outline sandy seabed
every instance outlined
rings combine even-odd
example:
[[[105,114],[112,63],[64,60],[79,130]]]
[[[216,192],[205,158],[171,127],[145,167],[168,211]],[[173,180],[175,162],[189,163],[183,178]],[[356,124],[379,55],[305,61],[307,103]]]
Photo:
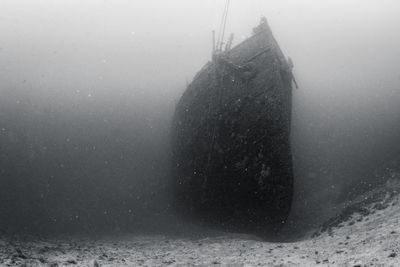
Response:
[[[180,266],[317,266],[400,266],[400,204],[397,197],[387,208],[365,215],[354,215],[348,220],[333,228],[323,232],[319,235],[301,241],[281,243],[262,241],[253,236],[222,233],[199,237],[183,237],[159,235],[124,235],[94,239],[90,238],[16,238],[4,237],[0,239],[0,266],[7,266]]]

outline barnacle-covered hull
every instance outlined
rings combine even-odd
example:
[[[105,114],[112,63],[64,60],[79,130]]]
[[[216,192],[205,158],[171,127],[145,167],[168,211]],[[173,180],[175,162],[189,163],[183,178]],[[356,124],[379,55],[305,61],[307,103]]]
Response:
[[[293,191],[293,176],[290,140],[292,81],[291,68],[283,55],[266,22],[262,22],[254,31],[253,35],[232,49],[216,55],[196,76],[184,93],[177,105],[173,121],[172,134],[172,150],[175,205],[183,213],[202,222],[222,226],[227,229],[260,233],[275,233],[281,228],[288,216],[291,206]]]

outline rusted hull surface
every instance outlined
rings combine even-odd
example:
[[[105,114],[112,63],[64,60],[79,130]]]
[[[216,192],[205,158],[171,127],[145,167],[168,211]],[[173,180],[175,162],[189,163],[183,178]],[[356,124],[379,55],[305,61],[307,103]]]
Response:
[[[293,196],[293,175],[290,142],[291,98],[292,91],[290,70],[268,27],[264,27],[261,31],[223,55],[216,58],[202,69],[188,87],[177,106],[173,122],[172,134],[174,187],[177,207],[184,213],[204,222],[220,225],[235,230],[268,233],[278,232],[288,216]]]

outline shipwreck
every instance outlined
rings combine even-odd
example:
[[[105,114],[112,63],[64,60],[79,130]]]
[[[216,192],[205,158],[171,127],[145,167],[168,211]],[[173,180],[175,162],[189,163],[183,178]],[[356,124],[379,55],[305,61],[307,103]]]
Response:
[[[187,88],[176,106],[172,128],[172,165],[175,206],[179,212],[202,223],[219,226],[229,230],[264,234],[277,233],[285,223],[290,211],[293,193],[293,173],[290,140],[292,96],[292,86],[295,82],[292,72],[293,63],[285,57],[273,35],[266,19],[262,18],[260,23],[249,38],[231,48],[233,36],[223,45],[220,41],[213,45],[212,59],[197,74]]]

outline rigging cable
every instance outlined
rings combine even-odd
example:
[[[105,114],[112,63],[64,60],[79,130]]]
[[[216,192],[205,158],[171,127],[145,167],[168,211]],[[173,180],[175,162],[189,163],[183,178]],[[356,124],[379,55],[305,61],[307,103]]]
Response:
[[[228,12],[229,8],[230,0],[227,0],[226,7],[225,15],[224,19],[224,23],[222,31],[222,34],[220,46],[221,46],[220,49],[222,50],[224,35],[225,35],[226,21],[227,23]]]
[[[203,188],[202,197],[202,201],[205,201],[206,197],[206,190],[208,182],[208,176],[212,170],[210,168],[214,155],[215,145],[216,145],[218,122],[214,121],[216,120],[212,110],[212,105],[214,96],[219,99],[219,108],[221,105],[222,96],[223,78],[224,77],[221,73],[219,76],[216,70],[214,80],[214,85],[217,89],[219,88],[220,90],[215,90],[215,95],[210,94],[207,115],[210,120],[214,122],[213,125],[207,124],[207,132],[210,131],[210,135],[211,139],[210,148],[206,161],[206,168],[205,172],[206,174],[202,182],[202,190]],[[222,49],[224,35],[226,24],[228,11],[230,0],[226,0],[225,6],[220,26],[218,36],[216,47],[216,50]],[[221,67],[225,68],[224,66]]]
[[[227,2],[225,2],[225,3],[221,19],[220,25],[218,29],[218,36],[217,40],[216,49],[218,50],[220,45],[219,44],[221,40],[221,36],[223,24],[225,14],[227,5]]]
[[[222,49],[222,45],[224,36],[225,29],[227,17],[230,1],[231,0],[226,0],[222,17],[219,29],[218,35],[217,42],[216,46],[217,50],[220,49]]]

